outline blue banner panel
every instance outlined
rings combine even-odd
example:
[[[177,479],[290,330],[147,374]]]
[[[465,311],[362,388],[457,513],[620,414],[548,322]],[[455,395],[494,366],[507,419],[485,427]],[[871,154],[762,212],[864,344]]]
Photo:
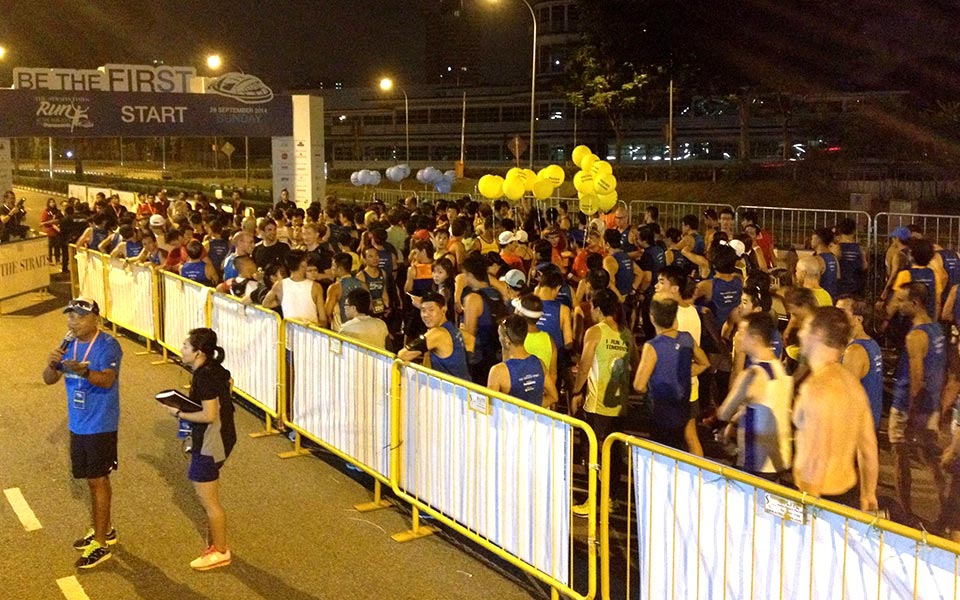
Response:
[[[141,137],[160,136],[177,137],[230,136],[271,137],[293,135],[293,111],[291,96],[272,97],[268,100],[243,100],[217,94],[98,92],[79,92],[19,89],[1,89],[0,94],[0,137]]]

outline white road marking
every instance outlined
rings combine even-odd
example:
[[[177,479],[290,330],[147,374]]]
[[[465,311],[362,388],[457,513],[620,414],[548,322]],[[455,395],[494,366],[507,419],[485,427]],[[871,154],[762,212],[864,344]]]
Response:
[[[76,576],[63,577],[55,581],[66,599],[67,600],[90,600]]]
[[[41,529],[42,526],[27,502],[19,488],[11,488],[4,490],[4,494],[26,531],[33,531]]]

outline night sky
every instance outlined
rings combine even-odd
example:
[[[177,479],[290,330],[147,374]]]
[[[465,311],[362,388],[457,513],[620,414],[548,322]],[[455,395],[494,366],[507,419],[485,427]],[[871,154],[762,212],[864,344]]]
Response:
[[[170,65],[192,65],[205,75],[204,57],[214,50],[222,55],[228,69],[240,69],[260,76],[276,90],[314,86],[320,81],[342,81],[347,87],[374,85],[380,75],[388,73],[411,85],[428,81],[427,34],[429,20],[437,17],[441,0],[0,0],[0,42],[9,52],[0,69],[0,85],[10,85],[13,66],[91,68],[107,62],[147,63],[159,59]],[[761,77],[766,75],[820,89],[898,89],[922,87],[952,97],[960,85],[960,5],[951,0],[691,0],[667,3],[670,25],[681,33],[672,39],[696,39],[698,50]],[[527,81],[525,36],[529,36],[529,15],[520,0],[500,0],[498,5],[488,6],[482,0],[479,26],[497,34],[497,42],[484,48],[485,58],[502,67],[501,83],[522,83]]]
[[[199,74],[205,74],[204,58],[212,51],[220,52],[228,68],[235,67],[260,76],[270,85],[282,89],[320,81],[342,81],[347,85],[369,85],[386,71],[404,81],[421,82],[425,79],[426,21],[438,12],[439,0],[258,0],[0,0],[0,44],[9,50],[0,72],[0,85],[10,85],[10,70],[15,66],[81,68],[94,68],[106,62],[146,64],[159,58],[169,65],[196,65]],[[504,6],[492,6],[482,27],[508,27],[514,35],[528,31],[530,18],[521,2],[503,0]]]

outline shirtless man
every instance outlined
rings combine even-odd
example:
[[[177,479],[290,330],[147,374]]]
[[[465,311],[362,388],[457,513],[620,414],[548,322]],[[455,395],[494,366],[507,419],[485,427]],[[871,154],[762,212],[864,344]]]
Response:
[[[858,378],[843,367],[839,360],[851,336],[851,328],[845,311],[834,307],[818,307],[803,325],[799,334],[802,352],[807,358],[811,373],[800,387],[793,413],[793,423],[796,428],[793,470],[795,483],[802,492],[867,511],[877,511],[878,448],[868,398]]]

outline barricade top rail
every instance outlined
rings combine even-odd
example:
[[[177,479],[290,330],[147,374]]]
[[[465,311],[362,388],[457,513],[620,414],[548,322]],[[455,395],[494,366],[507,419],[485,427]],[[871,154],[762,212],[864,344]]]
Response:
[[[329,337],[358,347],[373,353],[375,353],[391,359],[396,359],[396,355],[381,348],[377,348],[366,344],[354,338],[351,338],[321,327],[315,324],[299,319],[290,319],[286,318],[282,320],[286,323],[292,324],[321,333]]]
[[[957,249],[960,244],[960,215],[924,214],[881,212],[874,217],[874,231],[875,243],[879,244],[882,237],[889,235],[895,227],[914,225],[919,226],[923,231],[924,236],[943,246]]]
[[[960,544],[946,539],[893,522],[847,506],[823,500],[800,491],[785,487],[727,466],[634,436],[619,432],[609,434],[604,444],[603,452],[607,454],[613,443],[618,442],[638,447],[717,475],[724,478],[749,485],[769,493],[855,521],[907,538],[913,541],[960,555]]]
[[[586,434],[590,442],[597,443],[595,434],[589,426],[583,421],[521,400],[476,384],[470,381],[462,380],[428,368],[416,363],[403,362],[398,360],[402,367],[423,373],[452,384],[459,385],[475,393],[482,394],[531,411],[583,430]]]

